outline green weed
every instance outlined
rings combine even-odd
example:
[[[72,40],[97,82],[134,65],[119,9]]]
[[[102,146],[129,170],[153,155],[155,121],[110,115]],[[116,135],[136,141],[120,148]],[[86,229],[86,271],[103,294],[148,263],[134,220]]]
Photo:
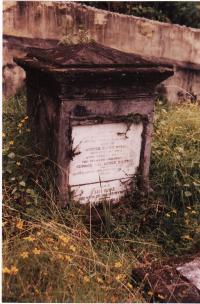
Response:
[[[4,103],[3,112],[3,223],[3,300],[8,302],[145,302],[142,286],[136,287],[131,286],[131,272],[133,267],[146,265],[170,254],[181,254],[199,242],[199,130],[199,107],[195,104],[188,104],[178,107],[168,108],[158,105],[155,123],[155,132],[153,142],[151,175],[154,192],[147,198],[141,198],[134,192],[130,198],[124,199],[123,203],[115,206],[102,204],[99,208],[92,208],[86,209],[74,206],[73,201],[68,209],[58,210],[55,192],[54,170],[51,161],[35,153],[29,128],[29,117],[26,116],[24,94]]]

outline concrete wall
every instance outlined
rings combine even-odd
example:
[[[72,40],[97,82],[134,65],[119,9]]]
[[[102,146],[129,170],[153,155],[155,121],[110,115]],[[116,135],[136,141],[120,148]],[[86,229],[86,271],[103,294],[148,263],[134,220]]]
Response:
[[[179,66],[178,74],[167,81],[168,88],[166,91],[171,102],[176,102],[179,98],[180,90],[193,92],[197,95],[200,95],[199,80],[199,72],[195,71],[200,69],[200,30],[181,26],[158,22],[136,17],[113,13],[84,6],[71,2],[62,2],[32,1],[18,2],[5,2],[3,16],[4,34],[23,37],[40,38],[62,39],[64,33],[75,35],[78,33],[81,24],[87,32],[87,36],[107,46],[115,48],[122,51],[140,54],[144,56],[160,58],[168,61],[172,60],[174,64]],[[170,83],[174,83],[174,80],[178,85],[170,88]],[[195,76],[191,76],[194,72]]]

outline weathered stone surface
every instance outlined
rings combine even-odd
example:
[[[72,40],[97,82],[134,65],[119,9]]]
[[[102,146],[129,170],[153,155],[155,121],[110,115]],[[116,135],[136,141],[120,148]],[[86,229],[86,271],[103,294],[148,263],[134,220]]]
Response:
[[[13,61],[13,57],[24,57],[29,50],[34,47],[39,47],[44,49],[54,47],[58,44],[58,40],[34,38],[36,39],[29,38],[10,36],[4,35],[3,40],[3,96],[8,97],[15,95],[19,90],[23,88],[25,84],[26,74],[24,70],[18,65]]]
[[[87,203],[90,198],[92,202],[98,202],[106,197],[106,201],[118,201],[129,187],[131,178],[136,174],[138,185],[147,193],[149,189],[149,171],[151,143],[153,120],[154,96],[155,86],[162,81],[173,74],[173,70],[165,66],[160,66],[156,62],[144,59],[140,56],[131,54],[125,54],[120,51],[109,48],[93,42],[86,44],[82,44],[74,46],[58,46],[52,49],[45,50],[32,48],[25,57],[16,59],[17,63],[24,68],[27,74],[28,110],[28,114],[37,140],[40,144],[41,149],[58,165],[57,172],[57,182],[60,205],[65,206],[72,194],[75,199],[80,197],[81,203]]]
[[[130,53],[125,53],[100,44],[96,42],[89,42],[89,43],[70,45],[66,46],[66,45],[59,44],[55,47],[46,49],[38,48],[28,48],[27,51],[28,53],[26,57],[18,60],[19,62],[23,62],[25,64],[31,65],[35,68],[44,68],[53,72],[55,69],[68,68],[106,68],[110,68],[114,66],[115,69],[123,67],[123,69],[132,67],[133,68],[142,68],[144,73],[146,67],[148,72],[150,68],[156,67],[157,68],[165,67],[165,72],[167,67],[172,68],[172,66],[168,63],[164,63],[162,64],[154,58],[152,59],[147,59],[139,55],[134,54]]]
[[[193,259],[193,260],[178,267],[177,268],[177,269],[181,274],[183,276],[195,286],[200,292],[200,257],[197,257]]]
[[[69,168],[69,185],[74,194],[74,198],[81,203],[97,203],[101,200],[102,201],[119,202],[120,200],[128,191],[139,166],[140,160],[143,127],[142,123],[138,124],[113,123],[111,124],[102,124],[79,126],[72,127],[72,136],[74,156]]]
[[[131,52],[148,56],[153,56],[160,58],[170,59],[200,64],[200,30],[177,25],[150,20],[133,16],[129,16],[100,10],[82,5],[74,2],[40,1],[28,1],[22,2],[22,1],[13,6],[5,7],[4,14],[4,34],[13,35],[24,37],[36,38],[61,39],[63,35],[63,30],[66,28],[68,32],[72,31],[75,35],[78,31],[80,23],[87,29],[89,37],[102,44],[126,52]]]
[[[200,255],[198,254],[195,256],[188,256],[180,258],[172,258],[168,260],[157,263],[153,263],[148,267],[144,267],[133,269],[132,274],[133,284],[141,284],[141,281],[144,285],[144,287],[152,293],[152,298],[157,299],[162,302],[183,303],[200,303],[200,291],[194,283],[184,276],[182,276],[180,269],[183,269],[182,266],[187,260],[189,265],[194,258],[199,259]]]

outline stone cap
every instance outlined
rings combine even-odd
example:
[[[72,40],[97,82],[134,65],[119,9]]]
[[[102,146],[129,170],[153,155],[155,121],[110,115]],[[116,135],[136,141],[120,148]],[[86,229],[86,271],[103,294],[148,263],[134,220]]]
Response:
[[[56,47],[47,49],[35,48],[29,48],[27,54],[24,58],[14,58],[17,64],[18,64],[24,68],[33,68],[48,72],[65,72],[75,68],[87,71],[92,69],[103,70],[107,68],[112,70],[115,69],[120,70],[127,69],[140,70],[145,73],[148,69],[152,73],[160,71],[162,75],[165,72],[170,72],[169,78],[173,73],[171,64],[162,65],[159,61],[146,59],[142,56],[130,53],[126,53],[109,47],[107,47],[95,42],[91,42],[86,44],[66,45],[58,44]]]

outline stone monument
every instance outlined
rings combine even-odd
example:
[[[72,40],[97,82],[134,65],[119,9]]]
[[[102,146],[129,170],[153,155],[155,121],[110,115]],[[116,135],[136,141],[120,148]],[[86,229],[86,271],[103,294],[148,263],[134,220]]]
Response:
[[[60,44],[56,48],[46,49],[33,48],[24,58],[15,58],[15,62],[26,70],[27,99],[27,109],[32,129],[41,151],[46,154],[57,164],[56,177],[60,206],[65,206],[71,197],[80,204],[97,203],[104,201],[116,203],[126,194],[130,192],[135,176],[139,187],[148,192],[149,184],[149,171],[154,102],[154,92],[156,85],[171,76],[173,72],[170,66],[161,66],[155,61],[150,61],[138,55],[126,53],[92,42],[91,43],[66,46]]]

